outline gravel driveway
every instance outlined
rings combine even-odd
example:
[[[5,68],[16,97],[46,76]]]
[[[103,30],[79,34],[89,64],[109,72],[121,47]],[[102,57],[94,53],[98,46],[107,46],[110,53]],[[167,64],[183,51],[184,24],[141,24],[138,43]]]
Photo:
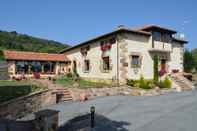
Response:
[[[48,107],[50,109],[60,110],[60,125],[64,125],[69,120],[77,116],[80,116],[88,113],[91,106],[96,106],[96,112],[99,116],[96,116],[96,125],[95,130],[101,131],[193,131],[197,129],[197,91],[187,91],[189,92],[175,93],[170,93],[166,95],[147,97],[122,96],[101,97],[85,102],[81,102],[67,103],[69,102],[62,103]]]

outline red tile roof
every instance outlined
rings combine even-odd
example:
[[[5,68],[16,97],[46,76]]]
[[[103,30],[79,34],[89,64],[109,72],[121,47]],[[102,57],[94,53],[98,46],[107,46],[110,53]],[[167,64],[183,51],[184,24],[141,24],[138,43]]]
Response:
[[[31,61],[29,60],[40,61],[56,61],[63,62],[68,61],[68,58],[63,54],[54,54],[44,53],[30,52],[16,51],[12,51],[6,50],[5,49],[4,54],[5,59],[10,60],[24,60]]]

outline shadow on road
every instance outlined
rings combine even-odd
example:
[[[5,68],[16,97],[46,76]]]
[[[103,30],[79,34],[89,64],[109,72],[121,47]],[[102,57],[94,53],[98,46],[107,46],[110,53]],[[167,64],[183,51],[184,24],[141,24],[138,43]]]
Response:
[[[96,114],[95,115],[95,124],[94,131],[130,131],[124,127],[130,125],[130,123],[122,121],[114,121],[109,119],[104,116]],[[79,131],[77,130],[89,131],[91,130],[90,125],[90,114],[85,114],[87,115],[78,116],[70,120],[66,123],[61,126],[58,130],[59,131]]]

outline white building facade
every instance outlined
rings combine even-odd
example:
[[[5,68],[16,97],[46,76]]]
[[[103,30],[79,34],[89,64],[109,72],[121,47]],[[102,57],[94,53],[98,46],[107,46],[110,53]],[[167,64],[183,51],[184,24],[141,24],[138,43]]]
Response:
[[[79,44],[70,48],[64,50],[60,53],[64,53],[71,61],[70,70],[71,72],[76,71],[80,77],[88,79],[95,80],[111,81],[119,83],[125,83],[127,79],[139,79],[143,75],[145,79],[153,79],[153,58],[156,54],[159,58],[159,71],[162,71],[166,73],[179,72],[183,72],[183,61],[184,45],[187,41],[179,39],[173,37],[177,32],[173,30],[154,25],[141,28],[137,30],[133,30],[123,27],[119,28],[114,31],[95,38]]]

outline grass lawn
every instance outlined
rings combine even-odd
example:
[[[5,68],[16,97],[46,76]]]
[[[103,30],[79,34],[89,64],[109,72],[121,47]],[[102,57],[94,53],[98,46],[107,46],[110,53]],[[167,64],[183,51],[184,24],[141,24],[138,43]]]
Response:
[[[78,84],[78,88],[102,88],[104,86],[110,86],[109,84],[102,82],[98,82],[90,81],[82,79],[81,79],[77,81],[73,80],[73,78],[67,77],[63,77],[56,80],[57,85],[58,84],[60,84],[66,87],[73,87],[74,84]]]
[[[0,86],[13,86],[17,85],[15,86],[22,85],[29,85],[30,83],[26,81],[22,81],[8,80],[0,80]]]
[[[41,91],[47,88],[40,86],[32,84],[28,81],[22,81],[6,80],[0,80],[0,102],[8,101],[9,100],[19,97],[30,94],[34,92]]]

